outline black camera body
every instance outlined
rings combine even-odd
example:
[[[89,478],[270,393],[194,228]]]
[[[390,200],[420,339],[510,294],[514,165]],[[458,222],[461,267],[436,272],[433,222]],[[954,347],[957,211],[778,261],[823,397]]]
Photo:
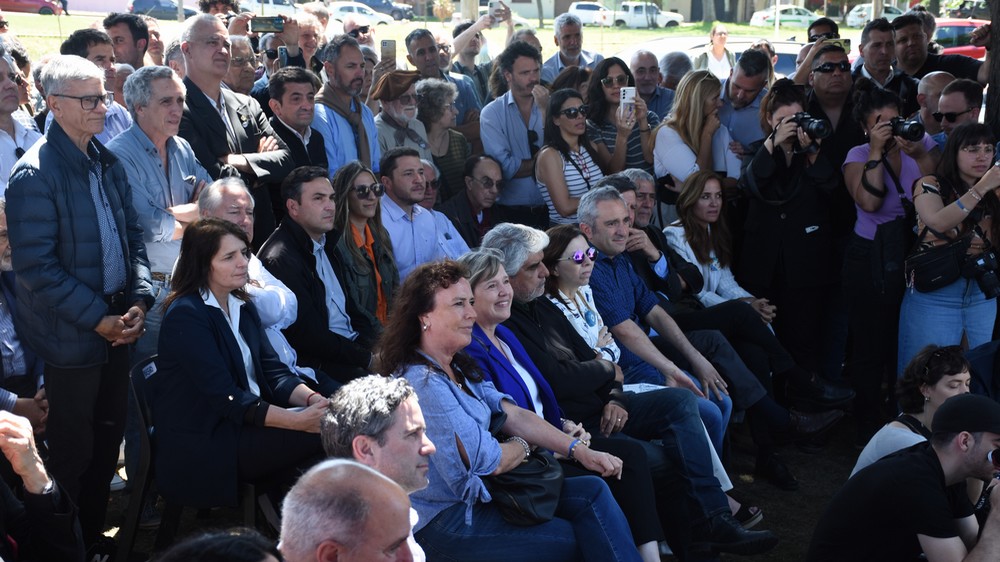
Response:
[[[962,268],[962,276],[969,279],[975,279],[980,289],[988,300],[1000,296],[1000,277],[997,272],[1000,268],[1000,262],[995,251],[991,248],[981,254],[967,257]]]
[[[892,134],[912,142],[917,141],[923,138],[925,131],[924,125],[915,120],[907,120],[902,117],[897,116],[890,119],[889,122],[892,128]]]
[[[827,138],[834,132],[829,122],[823,119],[813,118],[808,112],[798,112],[791,117],[790,121],[796,123],[810,138],[814,140]]]

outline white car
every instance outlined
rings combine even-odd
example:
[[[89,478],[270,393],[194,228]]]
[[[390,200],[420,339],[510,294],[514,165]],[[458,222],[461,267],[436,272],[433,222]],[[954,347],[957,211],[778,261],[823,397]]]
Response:
[[[780,5],[776,7],[780,15],[780,25],[784,26],[807,27],[814,21],[819,18],[816,14],[804,8],[792,5]],[[751,26],[774,27],[775,7],[770,8],[753,12],[750,22]]]
[[[330,15],[330,19],[340,22],[349,14],[354,14],[362,16],[367,19],[370,23],[377,25],[388,25],[396,21],[389,15],[380,13],[373,10],[367,6],[358,2],[344,1],[329,2],[328,8]]]
[[[297,9],[294,0],[241,0],[239,3],[241,11],[251,12],[261,16],[268,16],[285,15],[291,17],[297,15]]]
[[[858,28],[863,27],[871,21],[872,3],[856,5],[846,16],[846,25],[849,27],[854,27]],[[881,17],[885,17],[889,21],[891,21],[903,13],[899,8],[884,4]]]
[[[659,58],[670,52],[680,51],[689,55],[692,60],[699,54],[705,51],[709,44],[706,36],[670,36],[631,45],[614,55],[625,61],[630,61],[635,52],[639,50],[647,50],[655,54]],[[789,76],[794,73],[796,58],[804,43],[793,41],[779,41],[771,41],[772,46],[775,50],[778,60],[775,66],[776,77],[782,77]],[[760,37],[742,36],[729,36],[727,43],[727,47],[738,59],[742,52],[758,41]]]
[[[683,15],[676,12],[662,11],[654,4],[646,2],[622,2],[619,10],[614,12],[614,25],[618,27],[641,28],[677,27],[684,19]]]
[[[569,6],[568,13],[577,16],[581,21],[583,25],[590,25],[609,26],[613,25],[613,12],[598,2],[574,2]]]

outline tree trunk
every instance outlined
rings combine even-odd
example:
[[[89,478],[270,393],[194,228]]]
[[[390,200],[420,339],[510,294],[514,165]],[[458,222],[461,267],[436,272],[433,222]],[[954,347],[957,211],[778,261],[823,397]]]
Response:
[[[716,9],[715,0],[706,0],[703,4],[703,21],[709,23],[714,22],[717,18],[716,13]]]
[[[989,125],[994,132],[1000,131],[1000,91],[995,87],[990,87],[987,91],[985,123]],[[996,56],[1000,53],[1000,29],[991,31],[988,45],[990,52],[987,63],[990,65],[989,84],[996,84],[996,80],[1000,77],[1000,56]],[[1000,1],[992,0],[988,2],[990,8],[991,21],[1000,21]]]
[[[928,4],[928,11],[936,17],[937,17],[941,14],[940,7],[940,0],[930,0]]]
[[[536,5],[538,13],[538,27],[539,29],[543,28],[543,9],[542,0],[536,0]]]

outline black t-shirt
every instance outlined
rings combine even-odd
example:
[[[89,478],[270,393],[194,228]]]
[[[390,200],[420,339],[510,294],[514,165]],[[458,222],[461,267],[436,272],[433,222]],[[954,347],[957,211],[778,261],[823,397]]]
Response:
[[[967,496],[965,481],[946,487],[943,472],[937,456],[928,444],[921,443],[878,461],[859,472],[846,483],[830,502],[816,527],[806,559],[810,562],[835,561],[913,561],[922,552],[917,534],[938,538],[947,538],[959,536],[956,520],[972,515],[973,508]]]
[[[924,65],[912,76],[916,79],[919,80],[929,73],[936,71],[943,71],[948,72],[958,78],[963,78],[978,81],[978,74],[982,61],[963,55],[944,55],[928,54]]]

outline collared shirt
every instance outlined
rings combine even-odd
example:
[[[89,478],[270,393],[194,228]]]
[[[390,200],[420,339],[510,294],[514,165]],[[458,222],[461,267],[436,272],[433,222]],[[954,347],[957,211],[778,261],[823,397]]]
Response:
[[[657,86],[650,99],[646,102],[647,110],[653,112],[662,119],[666,119],[670,112],[675,98],[675,91],[661,86]]]
[[[293,133],[297,139],[301,141],[304,148],[308,148],[308,147],[312,132],[312,126],[306,128],[306,132],[304,136],[301,134],[294,128],[290,126],[286,123],[279,117],[275,114],[276,121]]]
[[[528,123],[526,126],[511,92],[509,91],[485,106],[481,114],[481,138],[485,153],[493,156],[499,160],[505,182],[504,188],[500,193],[497,200],[499,204],[511,206],[526,205],[543,205],[544,201],[535,180],[530,176],[513,178],[523,161],[532,159],[532,152],[529,146],[529,130],[534,132],[536,149],[542,147],[544,121],[541,110],[533,101]]]
[[[735,109],[728,93],[728,80],[723,82],[721,99],[723,104],[718,113],[722,126],[728,130],[731,138],[745,147],[765,137],[760,124],[760,106],[763,98],[767,92],[767,88],[762,88],[753,101],[745,107],[740,109]]]
[[[89,180],[90,194],[95,207],[102,248],[103,282],[103,291],[105,295],[111,295],[126,288],[127,274],[124,254],[121,243],[121,234],[117,226],[111,205],[103,185],[103,170],[97,145],[92,141],[88,145],[87,155],[89,162]]]
[[[641,326],[642,320],[658,303],[657,297],[645,284],[635,271],[627,254],[623,253],[612,258],[602,252],[598,252],[590,280],[590,286],[593,292],[595,304],[606,325],[612,328],[625,321],[630,320]],[[626,369],[641,362],[641,358],[618,340],[621,351],[620,367]]]
[[[228,114],[228,112],[225,101],[225,97],[220,94],[217,100],[213,99],[203,92],[202,93],[209,102],[212,107],[218,112],[226,128],[229,139],[228,146],[236,146],[239,144],[236,140],[236,134]],[[220,85],[227,89],[229,89],[224,83]]]
[[[557,51],[555,54],[543,63],[541,74],[541,80],[550,85],[555,79],[567,66],[562,61],[561,54]],[[604,58],[601,54],[587,51],[581,49],[577,66],[589,68],[593,70]]]
[[[329,330],[352,340],[356,339],[358,334],[352,327],[346,306],[346,295],[325,252],[325,243],[326,237],[324,234],[319,241],[312,240],[314,254],[316,261],[317,273],[324,286],[328,310],[328,326]]]
[[[228,316],[215,296],[211,291],[201,290],[201,296],[206,305],[217,308],[222,311],[239,347],[246,374],[249,391],[259,397],[261,394],[250,349],[239,329],[240,323],[241,311],[244,301],[236,297],[231,292],[227,296]]]
[[[312,126],[320,133],[324,140],[328,161],[328,166],[331,176],[342,166],[359,159],[357,145],[355,141],[355,132],[349,122],[329,107],[316,103]],[[371,111],[366,105],[361,104],[362,119],[367,135],[373,171],[378,172],[378,167],[381,156],[378,140],[378,132],[374,122],[374,117]]]
[[[887,89],[887,85],[891,82],[893,76],[891,69],[884,84],[877,79],[870,73],[865,65],[861,65],[859,71],[861,75],[869,79],[876,85],[882,89]]]
[[[194,188],[200,180],[211,184],[211,177],[198,161],[192,149],[185,139],[175,136],[166,141],[168,169],[164,170],[161,156],[151,140],[135,122],[131,127],[110,142],[107,147],[124,165],[132,191],[133,204],[139,216],[151,272],[170,273],[179,254],[181,239],[173,239],[176,219],[167,209],[174,206],[192,202]]]
[[[17,153],[19,148],[26,151],[43,137],[37,130],[27,128],[15,119],[13,123],[14,129],[13,139],[6,131],[0,130],[0,197],[4,194],[6,190],[11,171],[18,158]]]
[[[23,107],[12,112],[11,117],[17,122],[26,128],[40,133],[38,126],[32,114],[28,113]]]
[[[104,128],[101,133],[94,135],[94,138],[103,144],[107,144],[114,138],[128,129],[132,124],[133,120],[127,110],[116,102],[112,102],[110,106],[107,106]],[[49,112],[46,118],[45,125],[45,129],[47,132],[54,117],[53,113]]]
[[[16,332],[12,311],[8,304],[6,295],[0,290],[0,353],[2,357],[4,378],[27,374],[27,365],[24,350]],[[9,396],[0,394],[0,409],[11,411],[17,398],[16,393]]]
[[[394,254],[401,281],[415,268],[424,263],[448,257],[433,214],[419,205],[413,205],[411,217],[387,195],[381,199],[381,209],[383,224],[390,236]]]

